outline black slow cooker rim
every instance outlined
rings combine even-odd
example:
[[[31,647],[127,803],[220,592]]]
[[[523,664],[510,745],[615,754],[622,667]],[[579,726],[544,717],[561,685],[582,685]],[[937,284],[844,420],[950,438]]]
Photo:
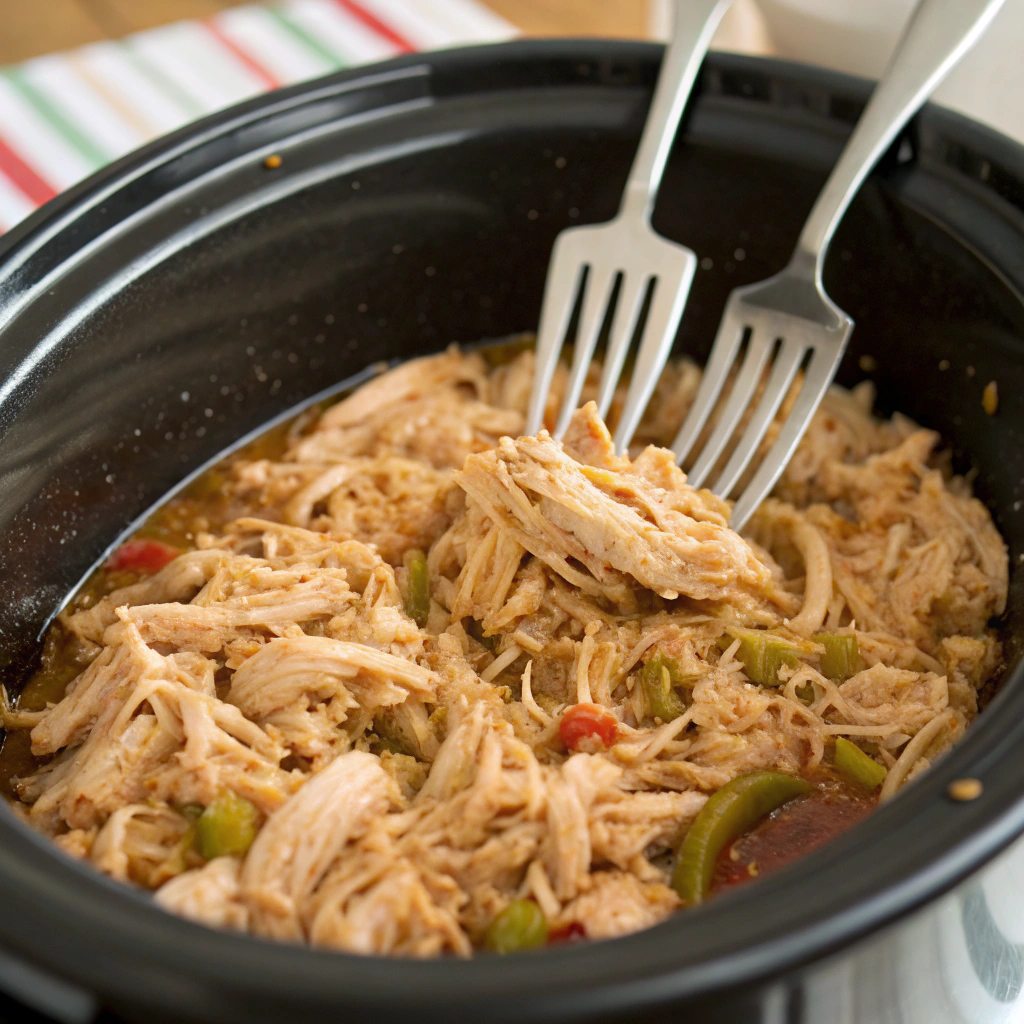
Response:
[[[854,831],[797,866],[650,930],[621,939],[504,959],[420,963],[326,953],[206,929],[162,913],[149,899],[66,857],[10,815],[0,815],[0,902],[0,938],[7,947],[79,981],[117,995],[137,995],[141,978],[158,1001],[207,1000],[212,991],[259,1002],[266,995],[303,1004],[408,1007],[487,1007],[491,1018],[603,1013],[751,984],[822,956],[899,918],[955,885],[1024,831],[1024,798],[1015,787],[1015,772],[998,769],[1024,738],[1024,694],[1018,666],[983,717],[952,752],[901,796]],[[46,249],[59,260],[74,257],[90,241],[75,234],[81,217],[142,173],[319,94],[422,74],[443,77],[446,95],[474,91],[473,77],[500,78],[501,67],[657,59],[658,47],[638,43],[547,40],[411,56],[283,90],[204,119],[125,157],[54,200],[0,241],[0,330],[10,311],[33,293],[33,265]],[[918,156],[961,176],[997,210],[1010,210],[1017,188],[1024,195],[1024,148],[947,111],[930,108],[915,123]],[[841,75],[778,61],[713,55],[705,73],[808,86],[862,103],[870,84]],[[934,817],[938,808],[955,819],[955,832],[937,857],[922,842],[916,822]],[[970,775],[984,780],[984,794],[971,804],[951,805],[943,795],[951,779]],[[997,268],[1024,294],[1024,274],[1007,263]],[[160,195],[139,189],[133,200],[140,211]],[[887,865],[876,856],[884,837],[895,854]],[[811,900],[803,876],[815,875],[819,899]]]

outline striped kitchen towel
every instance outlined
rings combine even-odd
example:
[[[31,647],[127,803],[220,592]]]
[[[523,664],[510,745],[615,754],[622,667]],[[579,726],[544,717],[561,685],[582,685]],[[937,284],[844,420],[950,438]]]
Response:
[[[42,203],[116,157],[187,122],[258,93],[344,68],[418,50],[501,40],[516,34],[512,26],[475,0],[285,0],[276,4],[233,7],[203,21],[183,21],[109,42],[98,43],[0,69],[0,232],[9,228]]]

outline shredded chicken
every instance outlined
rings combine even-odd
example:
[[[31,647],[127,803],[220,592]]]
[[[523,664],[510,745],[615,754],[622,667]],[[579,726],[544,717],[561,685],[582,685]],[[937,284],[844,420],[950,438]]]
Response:
[[[309,781],[268,819],[247,853],[240,877],[241,890],[254,915],[249,926],[257,933],[282,938],[299,938],[302,934],[301,907],[351,840],[368,827],[373,818],[386,812],[394,797],[394,784],[371,753],[351,750],[337,758]]]
[[[360,643],[306,635],[271,639],[235,672],[225,700],[239,708],[246,717],[280,738],[281,742],[316,766],[330,760],[347,745],[348,736],[339,728],[351,711],[370,711],[402,704],[411,694],[418,700],[434,699],[434,674],[411,661]]]
[[[166,883],[156,892],[156,902],[166,909],[210,926],[243,931],[249,927],[249,909],[242,897],[239,882],[240,862],[236,857],[223,856],[212,859],[205,866],[184,872]]]
[[[633,462],[605,457],[599,467],[578,461],[543,431],[538,437],[503,438],[495,449],[468,458],[455,478],[472,502],[479,504],[486,516],[558,575],[587,594],[622,601],[636,584],[670,601],[683,595],[699,600],[731,601],[743,604],[752,597],[769,598],[774,590],[772,571],[738,535],[728,529],[728,505],[708,492],[692,489],[666,449],[648,448]],[[610,449],[610,440],[592,402],[578,412],[575,433],[581,433],[580,420]]]
[[[1008,578],[1007,550],[986,509],[935,455],[937,437],[902,418],[873,419],[869,388],[830,392],[782,479],[741,536],[729,528],[730,504],[689,485],[667,449],[699,385],[700,371],[685,361],[667,366],[631,453],[618,455],[594,404],[595,370],[564,441],[520,436],[534,367],[529,350],[499,365],[453,350],[396,367],[291,431],[276,456],[237,457],[223,469],[222,492],[244,516],[197,527],[186,551],[156,573],[109,582],[71,605],[55,628],[82,667],[59,701],[20,708],[3,696],[4,727],[29,730],[38,768],[15,782],[19,813],[68,852],[120,881],[155,890],[159,906],[208,925],[362,954],[470,956],[514,899],[533,898],[551,926],[606,939],[654,925],[681,908],[670,878],[672,855],[712,793],[746,771],[768,769],[812,777],[829,764],[835,737],[851,739],[888,772],[879,796],[886,800],[943,754],[978,712],[979,693],[999,672],[1003,652],[990,622],[1005,608]],[[788,646],[776,679],[766,681],[746,665],[741,639],[753,630]],[[605,717],[612,738],[593,735],[568,750],[561,729],[577,704]],[[838,677],[825,675],[822,630],[855,644],[856,658]],[[675,703],[653,704],[645,678],[662,665]],[[560,367],[548,411],[551,420],[567,375]],[[242,814],[218,834],[217,814]]]

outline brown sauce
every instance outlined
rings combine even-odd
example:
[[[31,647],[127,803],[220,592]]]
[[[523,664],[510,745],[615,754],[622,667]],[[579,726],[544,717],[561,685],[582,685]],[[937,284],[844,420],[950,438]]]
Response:
[[[779,870],[830,842],[863,820],[876,806],[876,798],[858,787],[837,782],[826,782],[815,792],[788,802],[769,815],[751,830],[736,839],[719,854],[711,891],[717,892]]]

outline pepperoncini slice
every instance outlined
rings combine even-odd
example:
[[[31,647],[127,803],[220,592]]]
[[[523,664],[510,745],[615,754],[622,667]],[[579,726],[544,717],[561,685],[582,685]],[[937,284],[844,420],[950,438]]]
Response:
[[[686,705],[673,686],[684,681],[679,675],[677,663],[658,651],[641,670],[640,681],[646,709],[651,717],[667,722],[674,720],[684,713]]]
[[[825,648],[820,658],[821,674],[834,681],[841,682],[849,678],[860,670],[860,658],[858,642],[856,636],[831,632],[822,632],[815,635],[814,640]]]
[[[406,552],[403,559],[407,572],[407,591],[405,597],[405,610],[409,617],[414,620],[419,627],[423,628],[426,624],[430,609],[429,574],[426,556],[422,550],[413,549]]]
[[[834,761],[837,771],[871,791],[876,790],[887,777],[887,769],[880,764],[853,742],[842,737],[838,737],[835,742]]]

